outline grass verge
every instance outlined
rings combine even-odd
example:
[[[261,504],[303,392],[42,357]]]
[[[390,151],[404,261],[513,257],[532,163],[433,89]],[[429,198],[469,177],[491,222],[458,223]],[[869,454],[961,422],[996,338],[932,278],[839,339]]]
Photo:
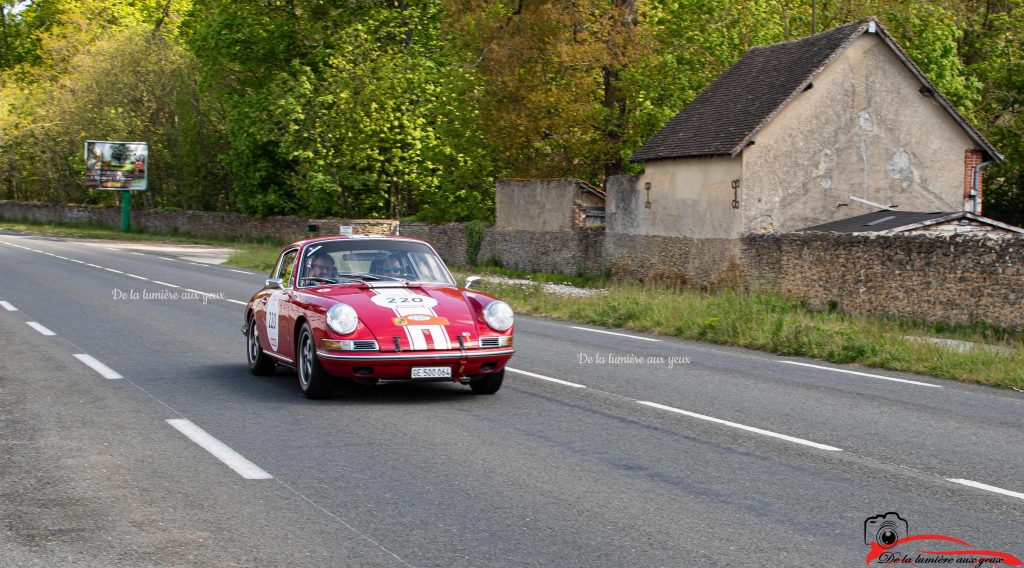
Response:
[[[482,282],[481,289],[505,300],[519,313],[749,348],[786,355],[813,357],[840,364],[849,363],[949,378],[995,386],[1024,388],[1024,349],[1019,334],[987,326],[937,326],[903,320],[858,316],[836,312],[811,311],[798,302],[775,295],[726,290],[710,294],[624,284],[609,284],[606,293],[584,297],[567,297],[545,291],[540,282],[524,285]],[[983,344],[962,352],[908,337],[937,337]]]

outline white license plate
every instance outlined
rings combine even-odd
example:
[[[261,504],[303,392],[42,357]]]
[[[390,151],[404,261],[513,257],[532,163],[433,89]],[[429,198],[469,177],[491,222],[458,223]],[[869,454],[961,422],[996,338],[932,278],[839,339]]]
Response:
[[[411,378],[450,378],[452,372],[451,367],[414,367],[411,371]]]

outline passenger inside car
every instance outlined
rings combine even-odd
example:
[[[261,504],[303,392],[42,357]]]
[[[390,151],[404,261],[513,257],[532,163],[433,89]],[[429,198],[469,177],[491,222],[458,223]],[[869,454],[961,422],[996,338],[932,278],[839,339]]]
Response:
[[[378,275],[392,277],[401,277],[405,276],[406,272],[403,268],[403,264],[398,254],[389,254],[386,258],[375,260],[371,266],[371,273]]]

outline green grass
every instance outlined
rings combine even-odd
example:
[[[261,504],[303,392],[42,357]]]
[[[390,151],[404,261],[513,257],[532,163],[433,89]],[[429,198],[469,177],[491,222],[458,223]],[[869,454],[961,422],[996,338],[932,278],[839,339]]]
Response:
[[[225,264],[248,269],[269,274],[274,267],[283,246],[252,243],[235,244],[231,247],[237,249],[229,257]]]
[[[933,325],[895,319],[865,317],[835,312],[812,311],[797,302],[775,295],[726,290],[709,294],[635,285],[610,284],[606,293],[588,297],[565,297],[545,292],[540,278],[535,284],[523,285],[483,282],[480,288],[508,302],[520,313],[756,349],[786,355],[813,357],[840,364],[851,363],[1005,387],[1024,388],[1024,346],[1019,333],[982,325],[967,326]],[[995,345],[1012,351],[1008,353],[979,348],[960,353],[936,345],[909,340],[905,336],[933,337],[937,335],[947,338]]]

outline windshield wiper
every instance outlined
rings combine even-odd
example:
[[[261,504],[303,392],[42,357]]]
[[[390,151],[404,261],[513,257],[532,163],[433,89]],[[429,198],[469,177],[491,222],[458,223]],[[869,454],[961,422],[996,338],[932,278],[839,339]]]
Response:
[[[364,273],[339,273],[338,276],[357,280],[380,280],[381,277],[375,275]]]
[[[303,276],[300,280],[304,281],[311,280],[319,283],[328,284],[336,284],[338,283],[337,279],[324,277],[314,276]]]

